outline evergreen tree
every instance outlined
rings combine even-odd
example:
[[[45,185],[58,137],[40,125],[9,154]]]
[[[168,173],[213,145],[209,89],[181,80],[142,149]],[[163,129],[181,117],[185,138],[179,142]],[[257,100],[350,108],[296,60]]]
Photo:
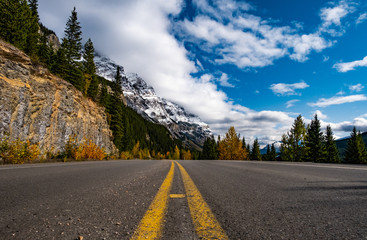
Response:
[[[234,127],[230,127],[230,128],[226,134],[225,138],[219,142],[219,148],[218,146],[219,152],[219,159],[224,160],[243,160],[247,159],[247,152],[243,149],[242,144],[242,142],[237,135]]]
[[[81,35],[82,35],[81,27],[77,16],[77,14],[75,6],[67,22],[66,27],[64,32],[65,36],[62,40],[62,44],[61,46],[64,52],[66,60],[68,65],[65,79],[72,83],[77,89],[83,92],[85,85],[82,71],[80,62],[82,49],[82,42],[81,44],[82,39]]]
[[[304,144],[306,133],[306,128],[301,115],[299,115],[295,120],[290,131],[282,136],[281,152],[281,156],[282,160],[287,161],[303,161],[304,157],[305,157],[306,151]]]
[[[270,157],[271,151],[270,150],[270,146],[268,143],[267,148],[267,150],[265,155],[263,155],[262,159],[266,161],[270,161]]]
[[[36,58],[38,51],[38,46],[40,38],[39,31],[39,24],[38,5],[38,1],[36,0],[31,0],[29,5],[30,9],[29,24],[27,40],[27,45],[25,50],[32,58]]]
[[[252,148],[250,159],[251,160],[262,160],[261,154],[260,152],[260,148],[257,137],[254,141]]]
[[[98,79],[96,76],[96,68],[94,60],[94,48],[93,43],[90,38],[88,40],[84,46],[83,57],[83,67],[85,83],[84,90],[86,95],[90,97],[95,101],[98,93]]]
[[[35,57],[38,41],[38,19],[33,15],[31,10],[26,0],[18,0],[14,1],[4,0],[0,0],[0,37],[22,50],[23,50],[32,57]]]
[[[321,130],[320,122],[318,119],[317,114],[315,114],[314,118],[311,122],[310,126],[307,130],[307,137],[305,138],[306,156],[305,160],[308,161],[319,162],[323,162],[325,157],[324,138],[323,134]]]
[[[110,104],[108,107],[108,112],[109,112],[111,116],[111,120],[110,127],[113,132],[114,138],[114,142],[116,146],[120,151],[126,149],[126,139],[124,139],[125,131],[128,130],[124,127],[123,104],[123,103],[120,96],[122,91],[120,85],[117,84],[121,81],[120,67],[117,67],[116,75],[115,76],[115,80],[113,83],[114,88],[113,89],[113,96],[111,99]],[[139,143],[142,144],[143,142]]]
[[[67,60],[70,65],[76,65],[78,60],[79,61],[81,57],[82,45],[81,40],[82,42],[82,33],[80,23],[78,20],[77,12],[75,6],[66,24],[66,27],[64,32],[65,36],[62,40],[62,47],[65,51],[65,55]]]
[[[271,145],[271,150],[270,154],[269,161],[276,161],[277,154],[276,151],[274,143]]]
[[[39,22],[38,6],[38,0],[28,0],[30,9],[31,9],[32,15],[36,17],[37,22]]]
[[[69,70],[68,69],[68,65],[64,50],[65,49],[61,48],[57,51],[54,62],[51,66],[51,71],[60,77],[64,79],[66,78]]]
[[[325,149],[326,151],[325,162],[332,163],[340,163],[341,161],[339,155],[338,148],[337,148],[333,134],[333,132],[329,124],[326,129],[326,136]]]
[[[93,43],[90,38],[87,41],[84,46],[83,57],[83,69],[84,73],[86,73],[90,75],[92,75],[96,74],[96,66],[94,60],[94,48]]]
[[[357,132],[356,128],[354,126],[352,133],[351,132],[351,137],[348,141],[345,153],[345,162],[358,164],[365,163],[367,160],[367,154],[364,142],[362,138],[361,132]]]
[[[217,144],[213,137],[211,138],[207,138],[204,143],[203,148],[202,154],[201,155],[201,159],[206,160],[214,160],[218,159],[218,153]]]

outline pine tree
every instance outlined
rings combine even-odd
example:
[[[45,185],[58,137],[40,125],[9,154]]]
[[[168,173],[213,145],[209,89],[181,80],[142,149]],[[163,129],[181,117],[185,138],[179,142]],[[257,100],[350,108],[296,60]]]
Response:
[[[95,101],[98,93],[98,79],[96,76],[96,68],[94,60],[94,48],[93,43],[90,38],[88,40],[84,46],[83,57],[83,67],[85,83],[84,90],[86,95],[90,97]]]
[[[27,45],[25,50],[32,58],[36,58],[37,57],[39,40],[40,40],[39,29],[39,24],[38,5],[38,1],[36,0],[31,0],[29,5],[30,11],[29,21],[29,25],[27,37]]]
[[[38,31],[38,19],[34,17],[30,8],[26,0],[8,1],[10,0],[0,0],[0,37],[22,50],[23,50],[32,57],[36,56],[35,55],[38,41],[37,35]]]
[[[38,23],[39,20],[38,7],[38,0],[28,0],[30,9],[31,9],[32,15],[36,17]]]
[[[237,135],[234,127],[230,127],[230,128],[226,134],[225,138],[219,142],[219,148],[218,146],[219,154],[219,159],[224,160],[243,160],[247,159],[247,154],[245,150],[243,149],[241,140],[239,139],[238,135]]]
[[[217,144],[214,139],[213,137],[206,139],[203,146],[203,150],[201,155],[201,159],[206,160],[214,160],[218,159],[218,155]]]
[[[358,164],[365,163],[367,159],[367,154],[364,142],[362,138],[361,132],[357,132],[356,127],[354,127],[352,133],[351,132],[351,137],[348,141],[345,153],[345,162]]]
[[[51,67],[51,71],[60,77],[65,79],[67,76],[69,70],[68,69],[68,65],[64,50],[65,49],[61,48],[57,51],[54,62]]]
[[[65,51],[65,55],[67,60],[70,65],[76,65],[78,60],[79,61],[81,57],[82,45],[81,40],[82,42],[82,33],[80,23],[78,20],[77,12],[75,6],[66,24],[66,27],[64,32],[65,36],[62,40],[62,47]]]
[[[262,159],[266,161],[270,161],[270,156],[271,158],[270,153],[271,155],[270,146],[268,143],[267,148],[267,150],[265,155],[262,156]]]
[[[77,14],[75,6],[67,22],[66,27],[64,32],[65,36],[62,40],[61,48],[63,49],[68,66],[67,68],[68,70],[65,79],[72,83],[77,89],[83,92],[85,85],[83,74],[80,63],[82,48],[82,42],[81,44],[82,39],[81,35],[82,35],[81,27],[77,16]]]
[[[341,161],[339,155],[338,148],[337,148],[333,134],[333,132],[329,124],[326,129],[326,136],[325,149],[326,151],[325,162],[332,163],[340,163]]]
[[[113,84],[114,88],[113,89],[114,92],[110,102],[110,105],[108,107],[108,112],[109,112],[111,116],[111,120],[110,127],[113,132],[114,138],[114,142],[116,146],[120,151],[126,149],[126,139],[124,139],[127,128],[125,126],[124,128],[123,103],[120,96],[122,91],[120,85],[119,85],[118,84],[121,80],[120,68],[118,66],[117,69],[114,83]],[[144,142],[140,142],[141,145]],[[119,87],[115,87],[118,85]]]
[[[260,152],[260,148],[257,137],[254,141],[252,148],[250,159],[251,160],[262,160],[261,154]]]
[[[325,157],[324,138],[321,128],[320,122],[318,119],[317,114],[315,114],[314,118],[311,122],[310,126],[307,130],[307,137],[305,138],[306,156],[305,160],[308,161],[319,162],[323,162]]]
[[[306,150],[304,145],[306,133],[306,128],[301,115],[299,115],[295,120],[290,131],[282,136],[281,152],[281,156],[282,160],[287,161],[303,161],[306,153]]]
[[[276,151],[274,143],[271,145],[270,159],[269,157],[270,162],[271,161],[276,161],[277,154]]]

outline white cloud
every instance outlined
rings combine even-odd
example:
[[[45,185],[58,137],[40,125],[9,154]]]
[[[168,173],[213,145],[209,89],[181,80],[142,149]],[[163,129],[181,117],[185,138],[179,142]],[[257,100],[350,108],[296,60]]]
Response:
[[[294,100],[290,100],[286,102],[286,108],[290,108],[294,106],[295,104],[296,103],[300,101],[301,100],[295,99]]]
[[[323,119],[323,120],[328,118],[328,116],[327,115],[322,113],[320,110],[316,110],[314,114],[313,115],[313,116],[317,114],[318,118],[319,119]]]
[[[326,48],[332,46],[333,42],[323,38],[319,32],[306,34],[297,33],[303,29],[297,27],[285,26],[275,26],[257,16],[242,12],[250,9],[249,7],[243,8],[241,14],[236,14],[241,7],[235,5],[240,3],[230,0],[214,1],[214,4],[223,3],[228,4],[232,7],[226,8],[226,12],[214,8],[209,4],[207,0],[196,0],[196,5],[200,11],[199,13],[192,21],[187,19],[180,23],[177,28],[184,33],[183,39],[191,36],[190,40],[195,41],[201,46],[202,50],[209,52],[218,56],[214,61],[218,64],[233,64],[240,68],[257,67],[262,67],[272,65],[275,60],[287,56],[294,60],[302,62],[307,60],[309,54],[313,51],[319,52]]]
[[[344,31],[344,29],[341,23],[341,20],[347,16],[349,14],[354,12],[356,8],[353,6],[356,4],[350,1],[342,0],[337,3],[328,3],[333,5],[329,7],[322,8],[320,12],[320,16],[323,22],[319,29],[320,32],[325,32],[330,34],[333,36],[340,36]]]
[[[363,89],[365,87],[361,84],[357,84],[355,85],[351,85],[349,86],[349,90],[352,92],[361,92]]]
[[[357,25],[363,23],[367,18],[367,13],[364,13],[360,15],[356,21],[356,23]]]
[[[309,103],[310,106],[325,107],[327,107],[333,105],[338,105],[346,103],[350,103],[360,101],[366,101],[367,99],[367,97],[364,95],[351,95],[349,96],[345,96],[337,97],[335,96],[331,98],[325,99],[327,98],[323,98],[319,99],[316,103]]]
[[[345,135],[341,133],[345,132],[350,133],[355,126],[357,130],[357,131],[366,132],[367,130],[367,118],[365,117],[359,117],[355,118],[351,121],[345,121],[337,123],[325,123],[321,126],[330,124],[331,128],[332,126],[333,131],[340,132],[342,136],[343,135]]]
[[[270,86],[270,88],[274,93],[275,94],[284,96],[295,95],[302,95],[294,90],[300,89],[304,89],[310,86],[306,83],[302,81],[301,82],[292,84],[287,84],[283,83],[273,84]]]
[[[219,80],[221,86],[226,87],[234,88],[233,87],[235,86],[228,82],[229,79],[227,74],[226,73],[222,73],[222,74]]]
[[[337,69],[338,72],[346,72],[350,71],[355,70],[356,67],[367,67],[367,56],[361,60],[351,61],[353,62],[338,63],[334,64],[333,68]]]

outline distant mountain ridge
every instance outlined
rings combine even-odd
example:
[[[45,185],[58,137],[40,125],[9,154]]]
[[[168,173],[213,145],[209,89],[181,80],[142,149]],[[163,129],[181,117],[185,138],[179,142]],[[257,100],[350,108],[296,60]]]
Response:
[[[141,77],[134,73],[127,74],[123,71],[124,67],[120,66],[123,78],[122,85],[123,94],[127,105],[136,111],[145,118],[155,123],[161,124],[167,127],[174,136],[183,141],[186,146],[195,148],[199,150],[201,149],[206,138],[214,135],[207,124],[201,121],[199,117],[189,113],[185,109],[174,103],[163,98],[157,96],[153,88],[146,83]],[[95,62],[97,69],[97,74],[111,81],[113,81],[115,77],[116,71],[118,65],[108,58],[97,53],[95,56]]]
[[[350,137],[347,137],[335,140],[337,147],[338,148],[341,159],[343,159],[345,155],[345,150],[347,146],[348,140],[352,137],[348,136]],[[367,147],[367,132],[363,132],[365,133],[362,133],[362,138],[364,142],[366,147]]]

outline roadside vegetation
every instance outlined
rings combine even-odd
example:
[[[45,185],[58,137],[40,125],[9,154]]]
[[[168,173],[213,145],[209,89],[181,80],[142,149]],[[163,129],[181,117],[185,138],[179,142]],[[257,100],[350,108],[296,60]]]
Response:
[[[245,138],[240,139],[240,135],[236,134],[234,127],[231,127],[226,134],[224,139],[219,139],[216,141],[212,138],[206,140],[204,144],[203,151],[201,155],[201,159],[239,160],[253,160],[276,161],[308,162],[327,163],[346,163],[363,164],[367,163],[367,150],[361,133],[354,127],[348,140],[345,149],[342,149],[345,153],[343,157],[340,156],[338,147],[337,147],[331,126],[327,126],[325,132],[321,132],[321,124],[316,114],[313,120],[306,127],[303,118],[300,114],[295,120],[289,132],[285,133],[282,137],[280,151],[277,152],[274,145],[267,145],[265,154],[260,154],[260,149],[258,139],[255,139],[251,147],[245,142]]]

